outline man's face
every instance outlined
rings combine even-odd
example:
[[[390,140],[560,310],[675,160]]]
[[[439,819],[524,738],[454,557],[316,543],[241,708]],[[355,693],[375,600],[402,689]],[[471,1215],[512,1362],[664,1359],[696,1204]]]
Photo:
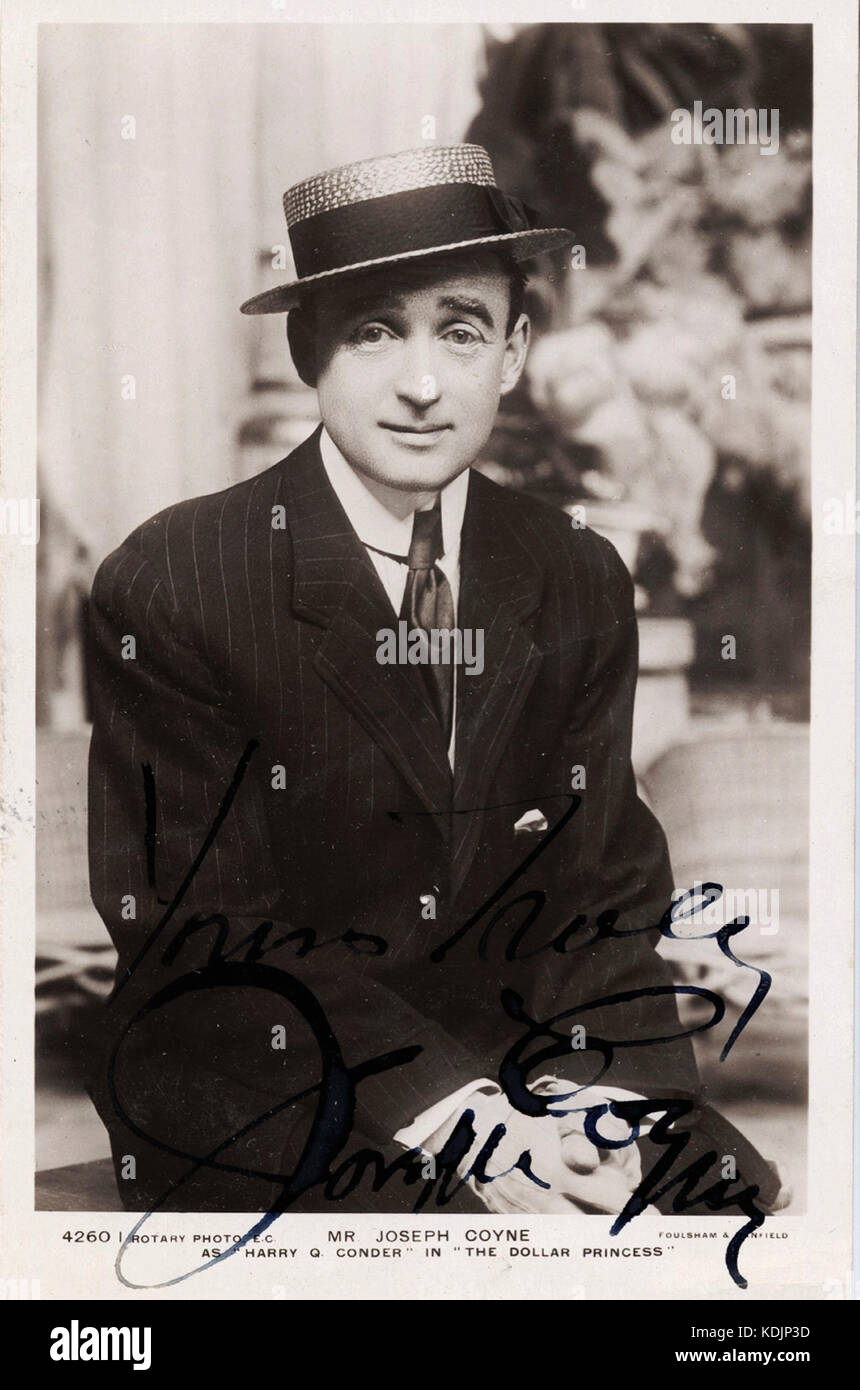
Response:
[[[491,256],[469,261],[392,267],[321,293],[316,304],[315,337],[318,394],[322,422],[349,463],[372,484],[404,493],[435,492],[473,463],[489,437],[501,394],[511,390],[522,372],[528,341],[528,319],[522,314],[510,335],[506,334],[511,297],[507,276]]]

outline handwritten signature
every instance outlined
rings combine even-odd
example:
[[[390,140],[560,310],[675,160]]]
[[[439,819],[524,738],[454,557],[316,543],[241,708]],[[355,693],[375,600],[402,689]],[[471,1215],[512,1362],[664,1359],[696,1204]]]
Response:
[[[424,1049],[412,1045],[348,1066],[327,1016],[311,989],[295,975],[264,962],[263,956],[288,942],[297,943],[297,958],[336,942],[362,954],[383,955],[388,946],[383,938],[349,930],[323,943],[307,928],[270,939],[275,924],[264,921],[243,941],[226,952],[229,924],[224,914],[192,914],[180,927],[161,955],[162,965],[173,964],[191,935],[214,924],[217,933],[207,962],[164,985],[128,1018],[115,1041],[108,1062],[108,1089],[117,1117],[137,1136],[190,1165],[125,1237],[116,1260],[117,1278],[130,1288],[170,1287],[220,1263],[257,1238],[304,1193],[319,1185],[327,1201],[343,1200],[369,1172],[376,1192],[395,1176],[418,1189],[413,1210],[419,1212],[434,1198],[436,1206],[446,1206],[471,1178],[478,1186],[494,1182],[516,1168],[539,1187],[549,1187],[533,1170],[527,1149],[505,1173],[488,1174],[487,1166],[506,1131],[498,1124],[464,1174],[461,1168],[475,1141],[474,1112],[466,1107],[437,1157],[433,1176],[425,1175],[420,1148],[406,1151],[389,1164],[378,1150],[362,1149],[332,1169],[352,1133],[357,1089],[368,1078],[410,1064]],[[321,1063],[320,1081],[273,1105],[201,1156],[170,1146],[138,1126],[127,1113],[116,1082],[123,1047],[142,1021],[187,994],[226,988],[254,988],[281,997],[309,1026]],[[524,1031],[500,1064],[499,1081],[511,1104],[524,1114],[556,1117],[573,1112],[561,1109],[606,1074],[618,1049],[674,1042],[717,1026],[726,1012],[720,996],[700,986],[666,985],[627,991],[589,1001],[545,1019],[529,1018],[522,998],[510,988],[501,990],[500,1006]],[[766,1218],[756,1201],[761,1188],[753,1183],[734,1195],[728,1191],[735,1179],[721,1178],[701,1193],[693,1194],[720,1157],[715,1149],[701,1154],[678,1174],[673,1168],[692,1140],[691,1130],[673,1127],[697,1108],[691,1099],[656,1097],[583,1106],[585,1135],[600,1149],[619,1149],[642,1140],[661,1150],[610,1229],[616,1235],[638,1214],[676,1188],[671,1207],[677,1213],[702,1204],[714,1212],[735,1208],[749,1219],[728,1242],[726,1267],[737,1286],[748,1287],[737,1266],[741,1244]],[[268,1210],[243,1236],[220,1254],[173,1278],[154,1284],[134,1284],[123,1272],[123,1256],[144,1223],[204,1167],[275,1184],[280,1191]],[[667,1037],[608,1039],[587,1034],[587,1050],[597,1052],[602,1062],[593,1078],[565,1095],[540,1096],[528,1089],[527,1078],[537,1065],[570,1054],[570,1033],[555,1031],[555,1025],[593,1010],[605,1011],[643,997],[693,995],[712,1005],[710,1019]],[[315,1112],[302,1153],[292,1173],[266,1172],[230,1161],[230,1151],[251,1133],[302,1102],[314,1102]],[[188,871],[135,958],[118,979],[107,1004],[114,1006],[179,910],[217,838],[259,744],[253,739],[245,748],[210,827]],[[586,916],[576,917],[558,936],[521,955],[524,938],[546,904],[544,892],[529,890],[530,912],[506,945],[505,959],[525,959],[546,950],[566,953],[603,941],[656,930],[654,926],[620,931],[618,911],[599,913],[585,938]],[[573,818],[582,799],[571,793],[568,808],[521,864],[455,932],[429,954],[438,965],[491,913]],[[720,1053],[725,1058],[770,991],[771,976],[735,955],[729,942],[749,924],[741,917],[697,939],[711,938],[735,966],[755,972],[758,984]],[[143,765],[148,878],[154,888],[156,788],[150,767]],[[710,882],[676,900],[657,926],[662,935],[677,938],[672,928],[702,894],[712,903],[723,890]],[[607,1113],[626,1121],[630,1132],[624,1140],[609,1139],[599,1127]],[[492,931],[510,901],[486,923],[477,945],[478,958],[485,958]],[[527,1050],[541,1039],[547,1044],[537,1052]]]

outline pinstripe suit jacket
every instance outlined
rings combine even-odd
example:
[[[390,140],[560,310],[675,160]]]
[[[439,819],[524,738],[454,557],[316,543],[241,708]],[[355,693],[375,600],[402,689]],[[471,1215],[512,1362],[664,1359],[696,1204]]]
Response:
[[[393,624],[383,587],[325,477],[316,434],[268,471],[219,493],[176,505],[148,520],[103,562],[93,586],[89,666],[94,718],[89,791],[92,894],[119,952],[117,993],[108,1010],[94,1093],[118,1158],[136,1156],[137,1183],[119,1182],[129,1206],[146,1204],[178,1155],[206,1153],[270,1108],[277,1112],[233,1143],[222,1162],[274,1177],[303,1146],[324,1055],[354,1067],[406,1047],[415,1055],[360,1079],[340,1106],[355,1133],[380,1146],[420,1111],[474,1077],[498,1075],[501,1061],[534,1021],[562,1017],[528,1046],[539,1069],[586,1082],[610,1054],[569,1049],[571,1026],[579,1019],[591,1036],[617,1041],[606,1080],[651,1094],[696,1086],[688,1041],[640,1045],[681,1031],[670,993],[668,971],[653,949],[672,886],[664,835],[636,794],[629,756],[638,649],[631,580],[611,544],[551,509],[472,474],[462,536],[459,625],[485,630],[485,670],[460,680],[455,775],[416,669],[376,663],[376,632]],[[265,1205],[264,1189],[214,1167],[196,1175],[188,1205],[206,1208]],[[543,811],[550,830],[523,843],[513,826],[532,807]],[[597,917],[614,909],[627,937],[601,936]],[[581,803],[573,810],[570,770],[585,768]],[[300,1000],[281,989],[286,977],[311,993]],[[305,1101],[278,1111],[279,1101],[308,1089]],[[635,997],[583,1008],[610,995]]]

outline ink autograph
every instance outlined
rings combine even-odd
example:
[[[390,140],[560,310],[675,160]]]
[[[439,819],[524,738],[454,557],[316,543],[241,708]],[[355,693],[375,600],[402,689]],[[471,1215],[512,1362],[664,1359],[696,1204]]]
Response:
[[[406,1185],[421,1185],[412,1210],[419,1212],[435,1193],[436,1206],[445,1206],[470,1177],[480,1185],[504,1175],[487,1173],[487,1165],[506,1130],[500,1124],[486,1140],[464,1177],[457,1170],[476,1139],[472,1111],[466,1108],[436,1160],[435,1176],[425,1178],[418,1150],[407,1151],[386,1166],[382,1153],[361,1149],[332,1172],[332,1163],[350,1138],[357,1088],[368,1077],[407,1065],[423,1050],[416,1044],[347,1066],[319,1000],[298,977],[264,962],[263,955],[290,940],[299,940],[297,958],[334,941],[352,949],[369,945],[373,954],[385,953],[385,940],[348,930],[331,942],[318,942],[308,928],[268,942],[273,923],[267,922],[225,954],[228,924],[222,914],[191,914],[162,953],[162,964],[173,963],[187,938],[203,926],[215,925],[218,932],[207,963],[164,985],[124,1023],[113,1045],[108,1065],[108,1088],[117,1114],[134,1134],[189,1162],[188,1169],[138,1221],[125,1238],[116,1259],[117,1278],[129,1287],[169,1287],[213,1266],[215,1258],[162,1283],[139,1285],[126,1278],[122,1268],[124,1252],[145,1221],[203,1166],[275,1183],[281,1191],[269,1210],[216,1261],[220,1263],[263,1232],[306,1191],[320,1184],[328,1201],[343,1199],[370,1169],[376,1191],[397,1174]],[[585,1135],[600,1149],[618,1149],[639,1141],[646,1118],[650,1123],[647,1139],[659,1152],[610,1229],[614,1236],[649,1205],[676,1189],[671,1208],[678,1213],[702,1203],[714,1212],[734,1208],[749,1219],[732,1238],[726,1250],[726,1268],[739,1288],[748,1286],[737,1265],[741,1244],[766,1218],[756,1201],[760,1188],[754,1183],[731,1195],[727,1190],[737,1180],[721,1178],[702,1192],[695,1191],[719,1158],[711,1149],[676,1174],[673,1167],[690,1143],[691,1131],[672,1127],[695,1109],[690,1099],[644,1099],[559,1109],[605,1075],[616,1049],[673,1042],[718,1025],[726,1011],[721,997],[703,987],[674,985],[627,991],[592,1000],[542,1020],[529,1017],[521,996],[508,987],[501,991],[500,1006],[524,1031],[500,1064],[499,1080],[511,1104],[525,1114],[558,1116],[584,1110]],[[178,1151],[138,1127],[126,1112],[116,1085],[117,1064],[125,1041],[144,1018],[186,994],[224,988],[256,988],[282,997],[308,1025],[320,1054],[321,1074],[318,1083],[278,1102],[202,1156]],[[591,1081],[565,1095],[540,1096],[529,1090],[525,1080],[536,1066],[569,1053],[570,1035],[555,1029],[564,1020],[631,1001],[644,995],[694,995],[711,1004],[713,1014],[703,1023],[664,1038],[608,1040],[588,1034],[587,1045],[603,1059]],[[304,1149],[292,1174],[266,1173],[230,1162],[230,1148],[281,1112],[316,1096],[316,1110]],[[214,845],[259,743],[252,739],[245,748],[214,819],[177,892],[110,996],[112,1006],[177,913],[194,879]],[[498,904],[574,817],[582,798],[572,793],[559,820],[478,910],[429,956],[438,965]],[[749,924],[741,917],[705,934],[735,966],[754,972],[758,982],[720,1055],[723,1061],[769,992],[769,973],[740,959],[731,949],[730,940]],[[143,764],[148,878],[155,885],[156,790],[151,768]],[[654,927],[619,932],[616,909],[598,914],[590,937],[575,944],[573,950],[609,937],[622,938]],[[544,906],[545,894],[531,890],[532,908],[506,945],[505,959],[516,960],[524,937]],[[569,939],[580,933],[588,920],[579,915],[554,939],[531,951],[567,952]],[[625,1120],[631,1130],[625,1140],[609,1139],[599,1125],[608,1113]],[[664,936],[675,937],[672,927],[693,895],[693,889],[668,910],[658,928]],[[550,1187],[532,1168],[528,1149],[513,1164],[541,1188]],[[492,929],[503,910],[490,917],[476,946],[480,958],[485,958]],[[699,888],[711,903],[721,895],[720,885],[708,883]],[[526,1057],[529,1046],[543,1039],[547,1045]]]

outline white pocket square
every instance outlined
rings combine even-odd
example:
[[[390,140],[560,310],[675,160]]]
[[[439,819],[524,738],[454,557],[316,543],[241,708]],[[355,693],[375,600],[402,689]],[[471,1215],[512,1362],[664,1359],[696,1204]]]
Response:
[[[514,826],[514,835],[532,835],[545,833],[548,828],[548,821],[539,808],[532,808],[521,816]]]

